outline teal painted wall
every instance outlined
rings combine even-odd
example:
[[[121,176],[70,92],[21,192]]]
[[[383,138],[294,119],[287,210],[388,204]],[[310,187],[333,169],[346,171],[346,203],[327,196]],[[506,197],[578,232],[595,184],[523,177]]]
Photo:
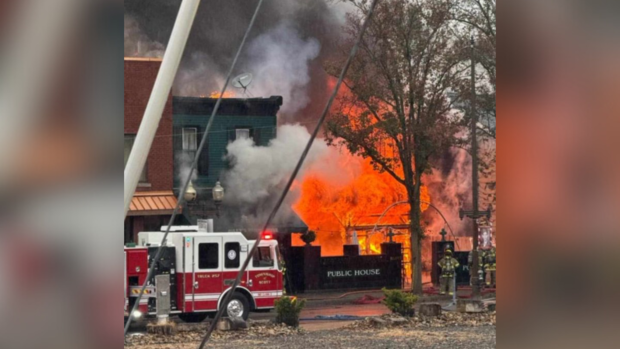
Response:
[[[217,115],[208,137],[208,175],[204,175],[200,174],[197,179],[193,182],[196,189],[207,188],[213,187],[223,171],[227,168],[227,163],[224,159],[227,144],[234,139],[235,128],[250,128],[252,133],[253,138],[258,145],[264,146],[268,145],[269,141],[276,137],[277,118],[275,115],[271,116],[249,116]],[[199,132],[198,145],[210,117],[208,116],[173,114],[175,168],[174,185],[175,189],[180,187],[178,172],[178,165],[177,156],[182,150],[182,127],[197,127]]]

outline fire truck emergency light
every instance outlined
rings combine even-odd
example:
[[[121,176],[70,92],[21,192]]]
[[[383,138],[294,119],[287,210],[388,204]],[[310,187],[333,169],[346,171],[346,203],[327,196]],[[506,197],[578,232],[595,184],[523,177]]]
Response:
[[[273,234],[270,232],[263,232],[262,237],[263,240],[272,240],[273,238]]]

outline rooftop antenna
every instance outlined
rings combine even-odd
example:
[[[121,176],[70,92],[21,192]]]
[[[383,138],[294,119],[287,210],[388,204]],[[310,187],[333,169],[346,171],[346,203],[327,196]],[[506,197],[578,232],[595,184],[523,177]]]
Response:
[[[247,94],[247,87],[249,86],[253,79],[253,75],[250,73],[244,73],[235,77],[232,82],[232,85],[237,88],[242,88],[244,92],[244,94]]]

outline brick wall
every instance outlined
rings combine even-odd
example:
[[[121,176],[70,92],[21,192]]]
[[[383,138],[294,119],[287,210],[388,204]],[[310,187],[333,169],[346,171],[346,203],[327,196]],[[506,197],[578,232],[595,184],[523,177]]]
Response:
[[[137,134],[138,130],[162,60],[152,59],[143,59],[125,58],[124,65],[124,84],[125,89],[124,100],[125,109],[124,128],[124,134]],[[137,191],[153,191],[172,190],[173,182],[173,158],[172,135],[173,131],[172,120],[172,96],[169,95],[155,139],[151,148],[147,162],[147,174],[149,186],[139,185]]]

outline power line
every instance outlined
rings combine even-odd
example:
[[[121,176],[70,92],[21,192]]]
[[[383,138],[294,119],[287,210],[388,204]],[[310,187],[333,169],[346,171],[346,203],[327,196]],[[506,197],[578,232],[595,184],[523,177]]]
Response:
[[[179,209],[184,202],[184,194],[187,190],[193,174],[197,166],[198,161],[208,138],[208,135],[226,90],[230,82],[232,74],[237,63],[238,59],[256,19],[264,0],[260,0],[257,6],[243,38],[228,72],[227,77],[213,110],[200,144],[197,150],[182,191],[179,192],[177,202],[164,235],[161,243],[157,250],[157,252],[150,265],[148,274],[139,294],[134,306],[129,314],[128,320],[124,330],[124,335],[126,336],[133,318],[133,314],[138,308],[142,297],[149,281],[153,276],[155,265],[160,258],[172,225],[178,213]]]
[[[198,349],[203,349],[210,338],[217,325],[223,313],[226,304],[230,301],[236,289],[239,285],[242,277],[249,264],[251,258],[257,250],[262,238],[262,232],[268,228],[283,202],[295,180],[308,154],[337,95],[339,89],[358,49],[359,45],[368,26],[375,8],[379,0],[373,0],[360,31],[343,68],[337,83],[328,102],[325,107],[313,133],[306,146],[291,176],[278,201],[274,207],[257,239],[238,273],[237,277],[231,288],[226,295],[222,303],[224,307],[220,307],[217,312],[215,317],[212,322],[208,331]]]

